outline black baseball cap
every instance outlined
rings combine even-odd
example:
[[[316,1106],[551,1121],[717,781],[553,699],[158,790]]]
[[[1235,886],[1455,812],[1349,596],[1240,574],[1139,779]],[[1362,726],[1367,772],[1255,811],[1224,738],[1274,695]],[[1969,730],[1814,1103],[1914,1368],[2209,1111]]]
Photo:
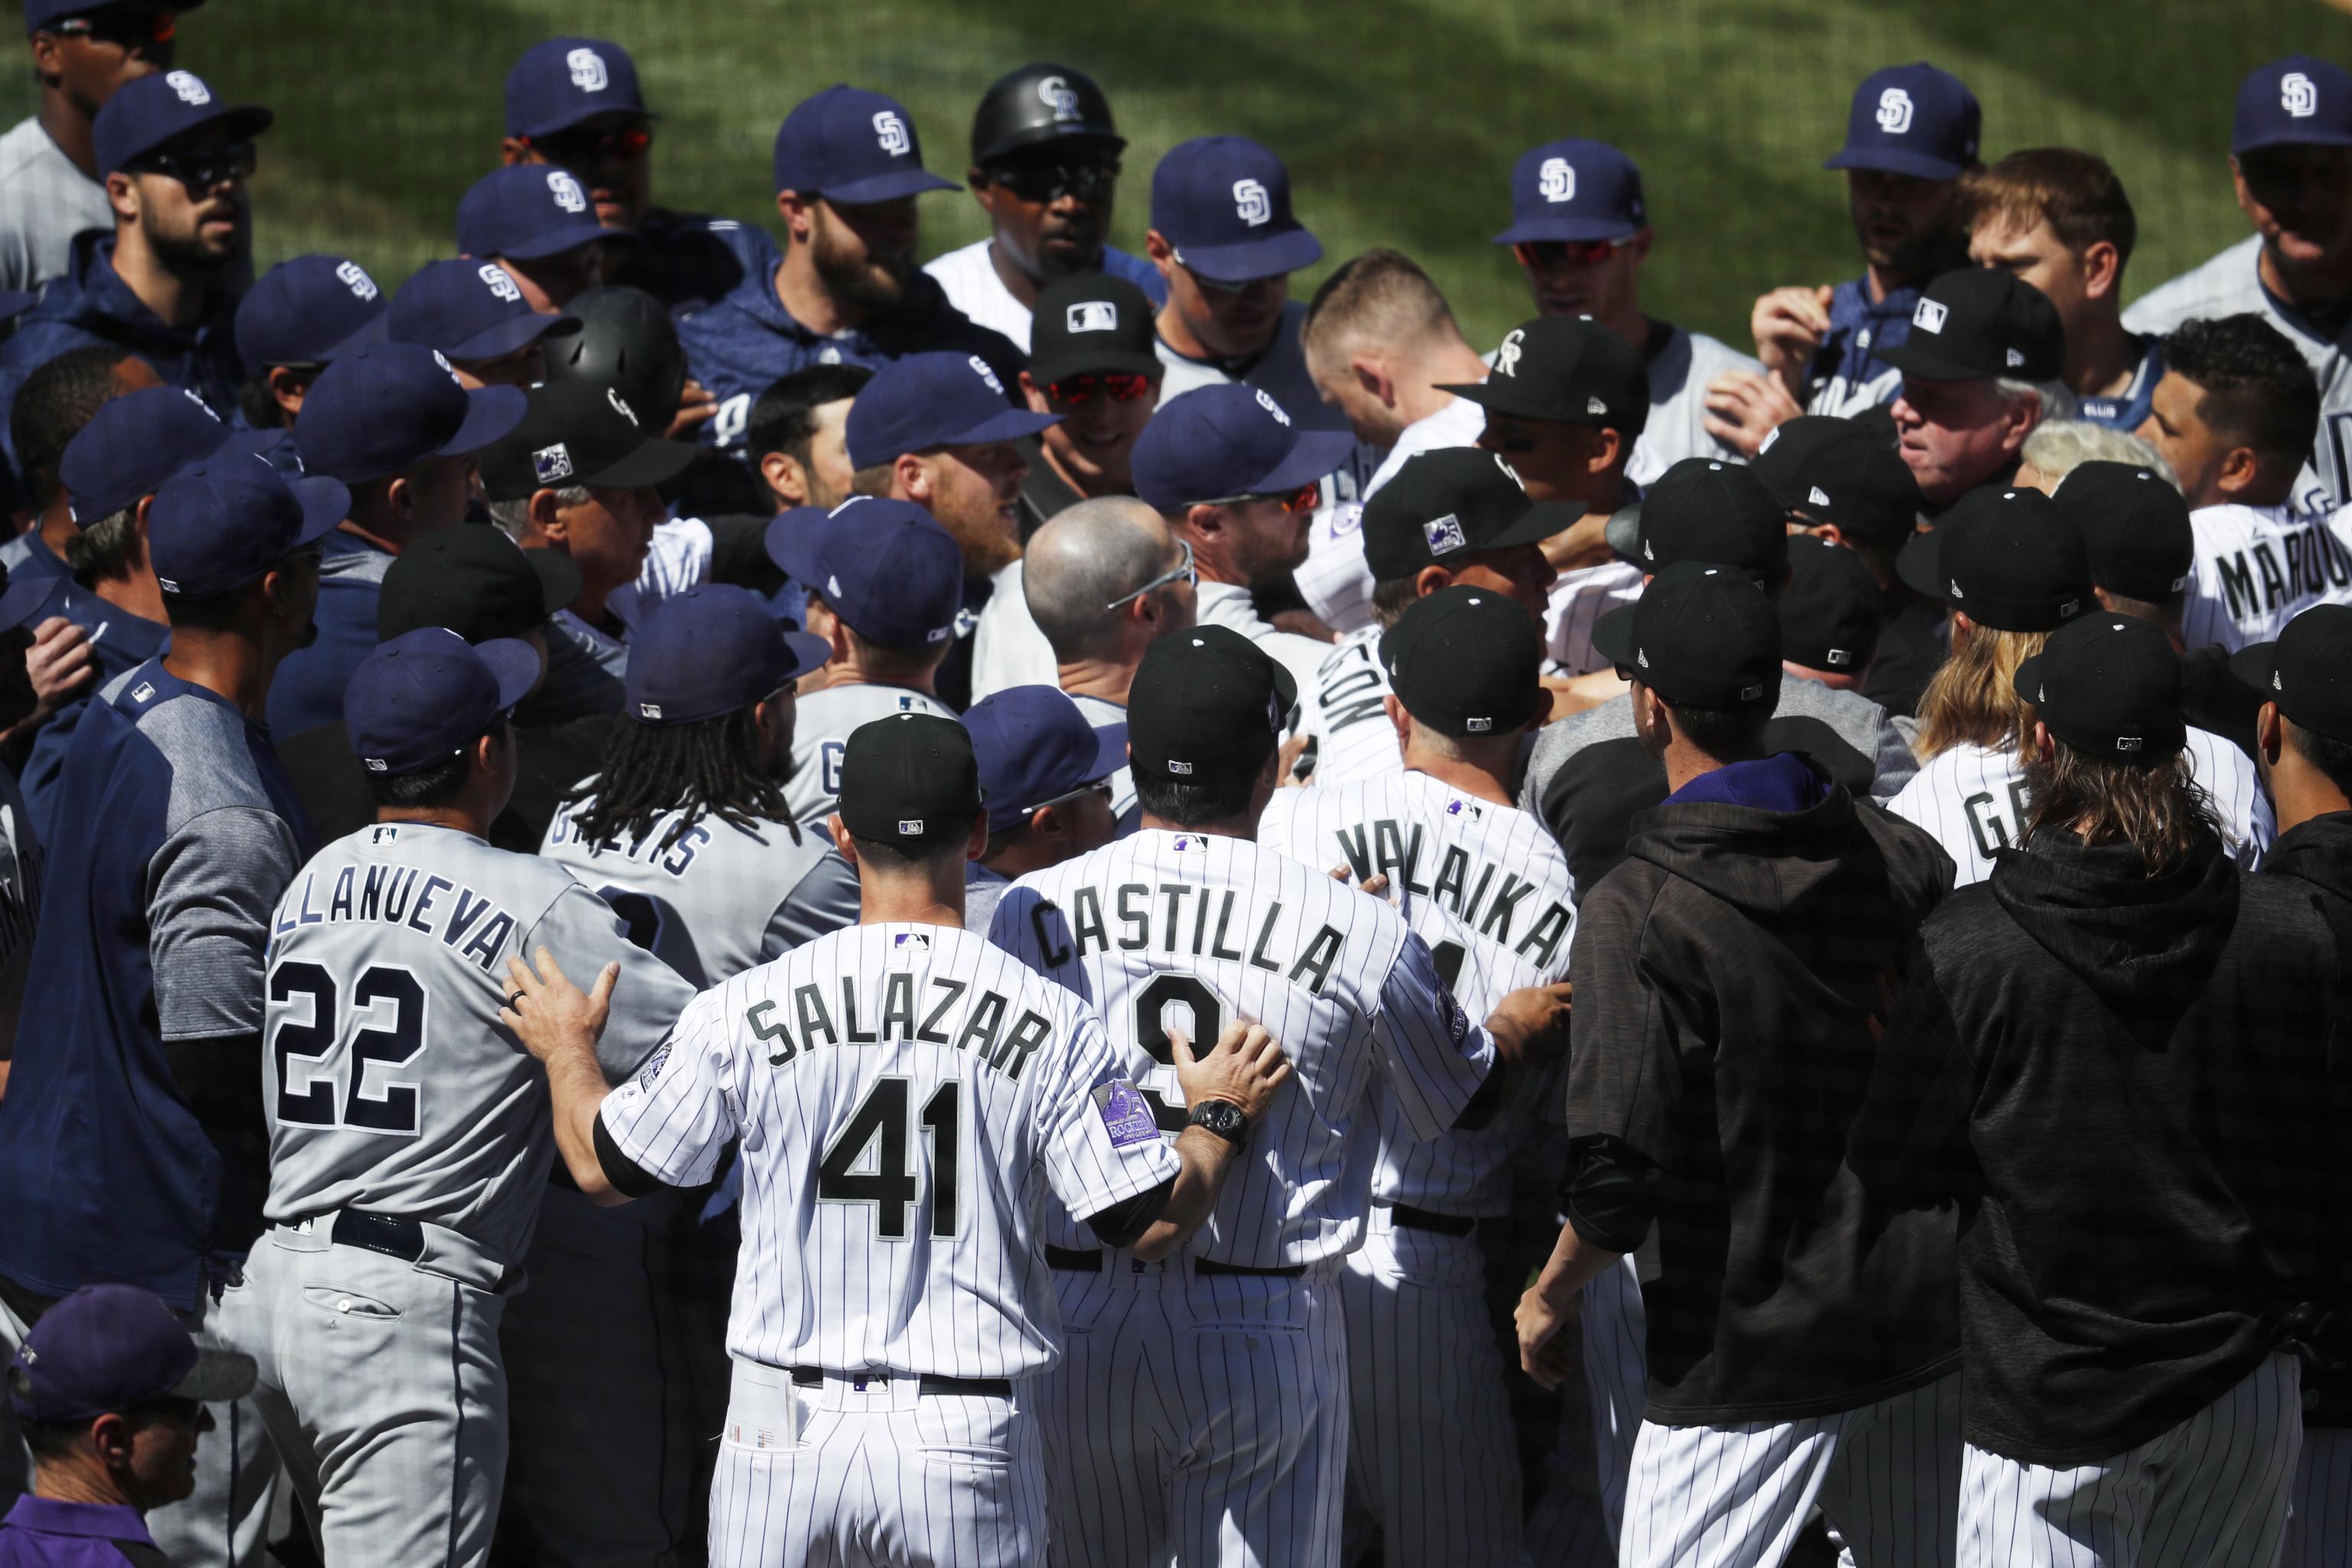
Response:
[[[1285,719],[1297,700],[1297,682],[1289,671],[1255,644],[1229,627],[1209,625],[1157,639],[1147,648],[1131,685],[1128,710],[1131,768],[1138,778],[1206,782],[1255,776],[1277,748]]]
[[[1653,577],[1635,604],[1605,614],[1593,625],[1592,644],[1627,678],[1656,690],[1669,703],[1727,710],[1778,704],[1782,680],[1780,628],[1772,604],[1752,580],[1731,567],[1686,561],[1670,563]]]
[[[1452,737],[1507,733],[1522,728],[1537,716],[1544,648],[1539,628],[1521,605],[1494,591],[1456,584],[1415,601],[1381,638],[1379,656],[1399,700],[1416,721]]]
[[[696,447],[665,438],[641,423],[638,414],[614,388],[590,381],[549,381],[530,389],[524,416],[507,436],[480,451],[479,470],[488,500],[523,500],[539,489],[578,485],[628,490],[658,485],[677,476],[696,458]]]
[[[1163,369],[1156,353],[1153,306],[1134,282],[1098,272],[1082,272],[1057,278],[1041,289],[1032,318],[1030,376],[1040,387],[1066,375],[1092,373],[1125,373],[1158,375]]]
[[[955,719],[935,714],[899,713],[859,726],[849,736],[840,765],[839,814],[845,827],[856,837],[905,847],[944,845],[966,840],[985,803],[970,733]]]
[[[2324,604],[2307,608],[2291,619],[2276,640],[2247,646],[2229,660],[2231,672],[2278,707],[2294,724],[2336,741],[2352,742],[2352,605]]]
[[[1789,541],[1789,579],[1777,602],[1785,660],[1807,668],[1854,675],[1867,666],[1875,650],[1882,625],[1881,595],[1875,577],[1853,552],[1824,539],[1799,536]]]
[[[2053,634],[2042,651],[2021,663],[2012,682],[2017,697],[2031,704],[2053,736],[2075,752],[2126,763],[2155,764],[2177,755],[2185,743],[2179,660],[2163,629],[2152,621],[2103,613],[2079,617]]]
[[[1848,541],[1898,551],[1915,531],[1923,503],[1916,479],[1891,435],[1846,417],[1806,415],[1785,422],[1768,436],[1750,468],[1788,510],[1813,524],[1834,524]]]
[[[2031,381],[2054,380],[2063,373],[2063,329],[2054,306],[2040,290],[2009,271],[1987,268],[1966,268],[1941,274],[1929,283],[1914,308],[1909,334],[1902,343],[1882,350],[1880,356],[1911,378],[1927,381],[1957,381],[2004,376]]]
[[[1582,514],[1572,505],[1534,502],[1502,458],[1475,447],[1437,449],[1416,454],[1364,505],[1361,528],[1366,562],[1376,582],[1409,577],[1426,567],[1471,552],[1532,544],[1571,527]]]
[[[583,584],[579,567],[562,552],[547,549],[522,550],[496,527],[467,525],[433,531],[414,541],[387,567],[380,589],[376,624],[379,640],[388,642],[412,630],[434,626],[450,628],[470,643],[526,637],[576,599]]]
[[[1611,517],[1606,529],[1607,542],[1616,552],[1651,574],[1675,561],[1699,561],[1737,567],[1769,591],[1778,589],[1788,565],[1788,534],[1781,502],[1748,467],[1699,457],[1679,459],[1644,490],[1639,500]]]
[[[1643,429],[1650,410],[1646,371],[1640,354],[1613,331],[1589,316],[1534,319],[1509,331],[1499,345],[1492,374],[1485,382],[1438,386],[1493,412],[1524,418],[1587,424],[1616,429],[1630,439]]]
[[[1935,531],[1916,535],[1897,557],[1897,574],[1908,587],[1969,616],[1973,622],[1993,629],[2023,632],[2053,630],[2092,605],[2092,578],[2084,535],[2074,521],[2038,489],[1984,486],[1963,496]]]
[[[2074,520],[2084,536],[2093,582],[2112,594],[2160,605],[2184,590],[2193,564],[2195,545],[2189,508],[2181,493],[2155,471],[2140,465],[2102,460],[2081,463],[2063,476],[2052,495],[2059,509]]]

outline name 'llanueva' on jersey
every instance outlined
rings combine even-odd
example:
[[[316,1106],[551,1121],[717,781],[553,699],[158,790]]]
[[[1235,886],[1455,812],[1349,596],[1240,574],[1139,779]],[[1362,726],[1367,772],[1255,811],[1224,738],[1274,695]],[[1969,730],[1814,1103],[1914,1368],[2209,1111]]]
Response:
[[[341,867],[321,910],[315,890],[320,873],[308,870],[279,905],[272,936],[272,948],[289,932],[308,925],[373,922],[405,927],[438,941],[487,973],[498,973],[517,923],[511,914],[475,890],[412,866],[380,864]]]
[[[1300,946],[1295,923],[1286,942],[1276,943],[1276,933],[1284,907],[1279,900],[1269,901],[1261,914],[1248,908],[1245,894],[1239,889],[1206,888],[1177,880],[1156,884],[1128,883],[1110,889],[1081,884],[1072,893],[1067,912],[1050,901],[1038,901],[1028,912],[1044,961],[1052,968],[1114,948],[1134,952],[1152,947],[1155,911],[1159,917],[1159,950],[1237,962],[1275,973],[1320,996],[1341,952],[1344,937],[1339,929],[1324,923]]]
[[[1359,883],[1385,873],[1393,888],[1443,906],[1480,936],[1509,947],[1546,967],[1555,963],[1573,922],[1568,908],[1555,900],[1536,907],[1528,902],[1538,885],[1488,862],[1475,860],[1461,845],[1444,844],[1433,882],[1420,880],[1426,839],[1424,825],[1415,822],[1406,831],[1393,819],[1381,819],[1336,831],[1335,837]],[[1534,912],[1524,936],[1517,934],[1520,918]]]
[[[747,1007],[745,1019],[757,1037],[771,1046],[768,1065],[780,1068],[823,1047],[927,1043],[970,1054],[986,1067],[1017,1082],[1028,1059],[1051,1034],[1049,1019],[1025,1008],[1007,1029],[1012,1005],[1004,994],[950,977],[894,970],[884,974],[874,1029],[862,1028],[859,987],[872,977],[838,976],[838,1026],[823,987],[814,983],[795,986],[789,999],[764,999]]]

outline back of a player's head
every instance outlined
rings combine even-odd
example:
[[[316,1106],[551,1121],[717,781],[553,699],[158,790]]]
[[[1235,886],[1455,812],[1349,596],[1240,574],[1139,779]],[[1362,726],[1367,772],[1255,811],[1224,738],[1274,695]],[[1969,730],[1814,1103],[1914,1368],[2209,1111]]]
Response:
[[[2352,606],[2322,604],[2306,608],[2289,622],[2275,640],[2250,645],[2231,657],[2230,672],[2262,697],[2277,713],[2283,745],[2277,766],[2284,765],[2290,752],[2320,774],[2336,793],[2352,799]],[[2273,777],[2273,792],[2285,788],[2286,780]],[[2259,737],[2265,751],[2271,740],[2267,732]]]
[[[1649,579],[1637,603],[1603,615],[1593,626],[1592,644],[1635,688],[1637,730],[1650,722],[1641,706],[1646,695],[1666,707],[1681,740],[1706,757],[1724,763],[1760,755],[1764,730],[1778,708],[1783,684],[1782,637],[1773,602],[1744,569],[1685,559],[1668,563]]]
[[[855,849],[862,872],[938,874],[945,867],[959,866],[986,842],[987,820],[979,767],[969,731],[957,721],[938,715],[900,713],[861,725],[849,735],[842,757],[837,816]]]
[[[2045,489],[2084,463],[2098,461],[2122,463],[2152,469],[2178,489],[2179,478],[2151,444],[2131,432],[2082,419],[2051,419],[2037,425],[2021,449],[2021,460],[2046,481]]]
[[[2198,417],[2226,444],[2251,447],[2266,462],[2299,464],[2316,435],[2320,416],[2320,395],[2315,374],[2293,343],[2262,317],[2251,313],[2185,321],[2164,342],[2166,368],[2200,389]]]
[[[2045,631],[2009,631],[1976,625],[1964,638],[1955,637],[1952,648],[1932,675],[1919,700],[1917,750],[1928,759],[1964,742],[2020,756],[2031,749],[2032,713],[2014,694],[2015,669],[2042,649],[2050,634]]]
[[[1179,827],[1252,826],[1271,792],[1283,727],[1297,699],[1297,682],[1288,671],[1249,639],[1225,626],[1203,626],[1153,642],[1139,666],[1129,699],[1130,771],[1143,814]]]
[[[1133,496],[1108,496],[1079,502],[1045,521],[1025,547],[1022,585],[1027,607],[1059,663],[1128,657],[1130,640],[1123,628],[1125,605],[1150,584],[1164,575],[1177,546],[1160,514]]]
[[[2022,234],[2046,221],[2057,239],[2078,256],[2102,242],[2115,247],[2118,274],[2130,257],[2137,238],[2136,218],[2122,183],[2107,161],[2095,153],[2069,147],[2024,148],[1962,176],[1959,191],[1961,222],[1970,229],[1990,228]]]
[[[10,433],[19,468],[28,480],[33,503],[45,508],[58,492],[59,465],[68,444],[117,391],[112,368],[125,357],[124,351],[112,345],[96,344],[70,349],[34,368],[19,388],[9,411]]]
[[[755,462],[771,452],[783,452],[807,468],[812,458],[812,442],[816,429],[815,410],[827,405],[855,398],[875,374],[870,368],[845,363],[810,365],[771,383],[751,407],[746,431],[746,449]]]
[[[2145,620],[2098,612],[2082,616],[2050,634],[2042,650],[2020,667],[2014,679],[2020,702],[2030,705],[2050,743],[2031,747],[2021,761],[2027,798],[2023,837],[2047,831],[2091,844],[2126,844],[2137,852],[2148,875],[2160,875],[2184,861],[2200,837],[2214,831],[2214,810],[2186,757],[2179,660],[2163,629]]]
[[[1420,599],[1406,609],[1379,640],[1378,655],[1400,703],[1412,721],[1413,744],[1455,759],[1467,759],[1498,744],[1516,753],[1517,736],[1548,718],[1551,703],[1539,680],[1545,653],[1539,626],[1517,602],[1491,589],[1454,584]]]
[[[1442,291],[1419,265],[1395,248],[1378,247],[1348,260],[1332,272],[1313,294],[1300,328],[1302,347],[1311,358],[1343,358],[1360,348],[1388,350],[1410,347],[1454,325],[1454,316]]]

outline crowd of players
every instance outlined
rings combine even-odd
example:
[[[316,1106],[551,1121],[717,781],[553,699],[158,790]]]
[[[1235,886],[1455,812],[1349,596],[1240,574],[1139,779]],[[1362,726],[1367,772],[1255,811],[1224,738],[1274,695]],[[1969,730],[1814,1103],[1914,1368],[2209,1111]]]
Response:
[[[1343,260],[1303,303],[1287,279],[1323,259],[1276,152],[1233,134],[1183,142],[1152,169],[1145,255],[1106,246],[1125,144],[1093,79],[1040,63],[988,89],[964,175],[991,236],[918,267],[921,197],[946,191],[899,102],[837,85],[782,118],[772,229],[654,205],[655,115],[619,46],[550,38],[511,66],[498,163],[456,202],[455,248],[388,295],[352,259],[304,255],[253,275],[247,192],[272,121],[175,64],[179,5],[25,0],[40,110],[0,139],[0,405],[11,498],[0,719],[0,1348],[11,1352],[0,1563],[79,1562],[1765,1564],[1831,1552],[1870,1564],[2352,1563],[2344,961],[2352,912],[2352,73],[2296,55],[2244,79],[2226,163],[2252,236],[2123,310],[2134,211],[2095,152],[2034,147],[1986,162],[1973,94],[1925,62],[1863,81],[1841,150],[1862,273],[1759,298],[1752,355],[1643,312],[1651,228],[1634,162],[1591,139],[1543,144],[1490,180],[1536,313],[1489,349],[1465,339],[1434,279],[1393,248]]]

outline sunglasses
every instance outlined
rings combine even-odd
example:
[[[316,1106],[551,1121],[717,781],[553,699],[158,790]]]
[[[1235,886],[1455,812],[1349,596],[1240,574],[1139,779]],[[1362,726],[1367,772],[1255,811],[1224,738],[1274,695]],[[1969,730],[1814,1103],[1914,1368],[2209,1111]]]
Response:
[[[1321,504],[1321,484],[1319,480],[1305,484],[1295,490],[1279,494],[1248,493],[1198,501],[1191,504],[1215,506],[1242,504],[1254,501],[1272,501],[1279,504],[1286,514],[1296,515],[1312,510]]]
[[[1025,806],[1023,812],[1024,818],[1033,817],[1034,814],[1049,807],[1066,805],[1089,795],[1098,795],[1107,801],[1112,796],[1112,788],[1108,779],[1082,785],[1057,796]]]
[[[984,180],[1006,188],[1024,200],[1045,202],[1055,200],[1067,194],[1092,204],[1108,196],[1120,172],[1119,163],[1113,161],[1071,163],[1029,163],[1003,165],[982,171]]]
[[[583,165],[604,162],[634,162],[647,155],[654,137],[651,128],[641,125],[601,132],[580,130],[562,132],[543,138],[525,138],[523,142],[560,165]]]
[[[95,42],[128,47],[169,43],[176,35],[176,19],[173,12],[140,6],[120,5],[100,8],[86,14],[59,19],[46,29],[60,37],[84,37]]]
[[[1181,580],[1197,585],[1197,574],[1192,549],[1189,542],[1179,539],[1180,555],[1177,564],[1171,569],[1152,579],[1134,591],[1106,605],[1106,611],[1114,611],[1157,590]]]
[[[1150,389],[1150,378],[1142,373],[1086,373],[1052,381],[1045,385],[1050,400],[1074,407],[1084,406],[1101,395],[1115,403],[1131,403],[1143,397]]]
[[[137,160],[133,165],[137,172],[156,174],[178,180],[193,194],[201,193],[226,182],[250,179],[257,165],[257,150],[252,142],[235,142],[217,146],[183,151],[152,153]]]
[[[1629,241],[1622,239],[1521,242],[1513,246],[1514,255],[1522,266],[1537,270],[1549,270],[1564,266],[1591,266],[1604,261],[1624,247]]]

